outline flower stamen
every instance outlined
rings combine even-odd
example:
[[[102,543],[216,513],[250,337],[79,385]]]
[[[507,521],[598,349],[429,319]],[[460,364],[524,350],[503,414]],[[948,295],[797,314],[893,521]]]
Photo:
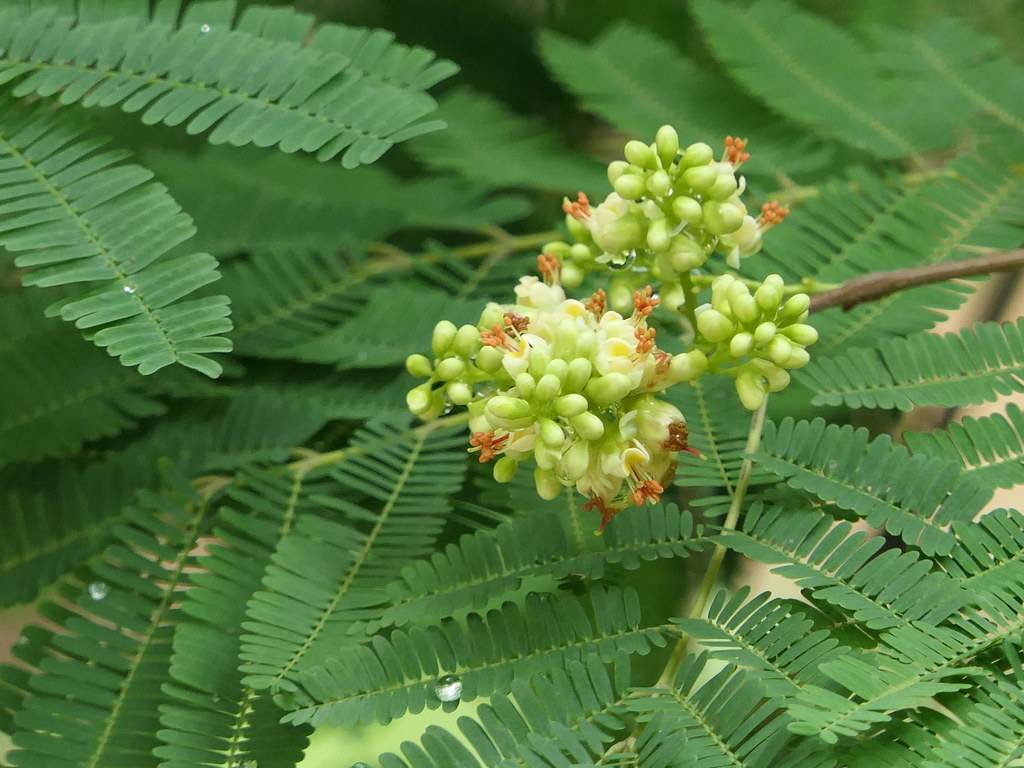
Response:
[[[520,334],[527,330],[530,322],[528,317],[512,312],[506,312],[503,316],[504,323],[506,328],[511,328],[515,333]]]
[[[605,313],[607,308],[607,297],[604,289],[597,289],[585,303],[585,307],[594,314],[595,318],[599,320]]]
[[[562,211],[579,221],[583,221],[589,218],[591,209],[588,197],[582,192],[578,192],[575,203],[567,198],[563,198]]]
[[[636,327],[634,333],[637,341],[636,350],[639,355],[644,355],[652,351],[655,345],[656,329],[652,328]]]
[[[633,489],[632,496],[633,501],[637,506],[641,506],[647,502],[654,504],[659,501],[664,490],[660,483],[652,479],[649,479],[642,482]]]
[[[701,456],[699,452],[688,444],[688,428],[685,422],[677,421],[668,425],[669,436],[662,445],[662,449],[673,451],[684,451],[698,457]]]
[[[737,169],[750,158],[750,153],[745,151],[747,143],[746,139],[731,136],[727,136],[724,141],[725,148],[724,153],[725,159],[729,162]]]
[[[660,303],[660,299],[653,295],[653,288],[649,285],[641,290],[635,291],[633,296],[634,310],[634,319],[638,320],[649,316]]]
[[[495,323],[490,331],[485,330],[480,332],[481,341],[484,346],[488,346],[502,348],[508,348],[510,341],[509,337],[505,332],[501,325]]]
[[[495,432],[492,431],[488,432],[477,432],[472,434],[469,440],[471,447],[468,451],[473,452],[480,451],[479,463],[486,463],[492,459],[503,451],[509,438],[509,432],[496,437]]]
[[[601,515],[601,519],[597,533],[603,533],[607,525],[621,510],[608,504],[604,499],[598,496],[592,496],[583,506],[583,511],[597,510]]]
[[[790,213],[789,209],[785,208],[777,201],[773,200],[766,203],[762,206],[761,214],[758,220],[759,225],[764,229],[768,229],[781,223]]]
[[[548,285],[557,285],[560,281],[561,263],[556,255],[549,253],[542,253],[537,258],[538,270]]]

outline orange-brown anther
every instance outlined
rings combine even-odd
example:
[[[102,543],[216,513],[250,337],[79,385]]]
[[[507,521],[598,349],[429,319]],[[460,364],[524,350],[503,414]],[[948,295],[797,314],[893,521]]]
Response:
[[[597,289],[585,303],[585,307],[599,319],[605,314],[607,306],[607,297],[604,289]]]
[[[495,324],[490,331],[485,330],[480,333],[482,343],[484,346],[501,347],[505,345],[508,340],[508,336],[500,325]]]
[[[479,463],[485,463],[491,460],[502,451],[509,437],[507,433],[497,437],[492,430],[491,432],[478,432],[471,435],[469,442],[472,447],[479,450]]]
[[[688,428],[685,422],[677,421],[679,422],[672,422],[669,426],[669,436],[664,442],[662,446],[665,450],[676,451],[684,451],[690,453],[695,456],[700,456],[699,452],[688,444]]]
[[[611,506],[601,497],[595,496],[583,504],[583,511],[597,510],[601,515],[601,519],[598,532],[603,533],[607,525],[621,510]]]
[[[655,369],[657,373],[662,374],[666,373],[669,369],[672,359],[672,355],[666,352],[660,350],[655,353]]]
[[[548,253],[542,253],[537,258],[538,270],[546,282],[554,284],[559,282],[560,277],[561,265],[560,260],[554,254]]]
[[[575,203],[567,198],[563,198],[562,208],[565,213],[580,221],[587,219],[590,215],[590,205],[588,197],[582,192],[578,192]]]
[[[745,151],[748,140],[731,136],[727,136],[724,141],[725,149],[724,154],[726,160],[737,167],[750,158],[750,153]]]
[[[664,490],[660,483],[654,480],[646,480],[634,489],[632,493],[632,499],[637,506],[642,506],[645,502],[656,503],[659,501]]]
[[[639,318],[645,318],[659,305],[660,299],[654,296],[652,287],[648,284],[644,289],[635,291],[633,296],[634,310],[634,315]]]
[[[773,200],[764,204],[761,211],[760,222],[763,227],[769,227],[774,226],[780,223],[789,215],[790,211],[778,202]]]
[[[656,329],[650,328],[637,327],[634,331],[637,343],[636,348],[637,352],[641,354],[648,354],[655,346]]]
[[[519,314],[511,312],[504,313],[503,319],[506,327],[512,329],[517,333],[522,333],[526,331],[529,325],[529,318]]]

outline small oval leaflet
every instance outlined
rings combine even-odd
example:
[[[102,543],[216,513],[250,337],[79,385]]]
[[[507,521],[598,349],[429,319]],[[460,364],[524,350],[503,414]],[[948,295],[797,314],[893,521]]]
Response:
[[[101,601],[110,594],[110,586],[104,582],[97,581],[90,583],[87,587],[87,592],[90,598],[95,601]]]
[[[460,679],[452,675],[446,675],[438,680],[434,686],[434,693],[438,700],[447,703],[458,701],[461,697],[463,685]]]

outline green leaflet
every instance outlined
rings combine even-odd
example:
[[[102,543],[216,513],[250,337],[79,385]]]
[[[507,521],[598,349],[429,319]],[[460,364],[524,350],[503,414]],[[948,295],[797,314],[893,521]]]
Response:
[[[18,255],[14,264],[26,269],[22,284],[48,287],[87,283],[89,291],[49,306],[47,315],[58,316],[84,329],[96,329],[91,340],[145,375],[177,362],[215,378],[223,369],[208,353],[231,351],[230,341],[219,335],[231,330],[227,296],[183,299],[219,277],[215,258],[203,253],[161,258],[195,232],[192,222],[160,184],[149,183],[152,174],[143,167],[119,164],[127,156],[121,150],[101,151],[106,142],[89,137],[70,115],[56,115],[44,109],[29,109],[6,100],[0,102],[0,245]]]
[[[947,460],[909,453],[885,434],[871,440],[867,430],[827,424],[823,419],[796,422],[788,417],[777,425],[769,423],[766,427],[761,447],[754,457],[761,465],[785,478],[791,486],[809,491],[826,501],[857,514],[876,527],[882,527],[928,555],[949,553],[953,546],[953,536],[947,529],[952,522],[970,520],[989,500],[991,492],[973,483]]]

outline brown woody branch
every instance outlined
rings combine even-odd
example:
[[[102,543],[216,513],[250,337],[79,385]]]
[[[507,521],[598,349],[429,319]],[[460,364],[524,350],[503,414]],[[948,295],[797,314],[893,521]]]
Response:
[[[960,278],[996,272],[1011,271],[1024,267],[1024,249],[982,255],[975,258],[937,264],[871,273],[849,280],[837,288],[812,296],[810,308],[812,312],[840,306],[846,311],[861,303],[878,299],[909,288]]]

